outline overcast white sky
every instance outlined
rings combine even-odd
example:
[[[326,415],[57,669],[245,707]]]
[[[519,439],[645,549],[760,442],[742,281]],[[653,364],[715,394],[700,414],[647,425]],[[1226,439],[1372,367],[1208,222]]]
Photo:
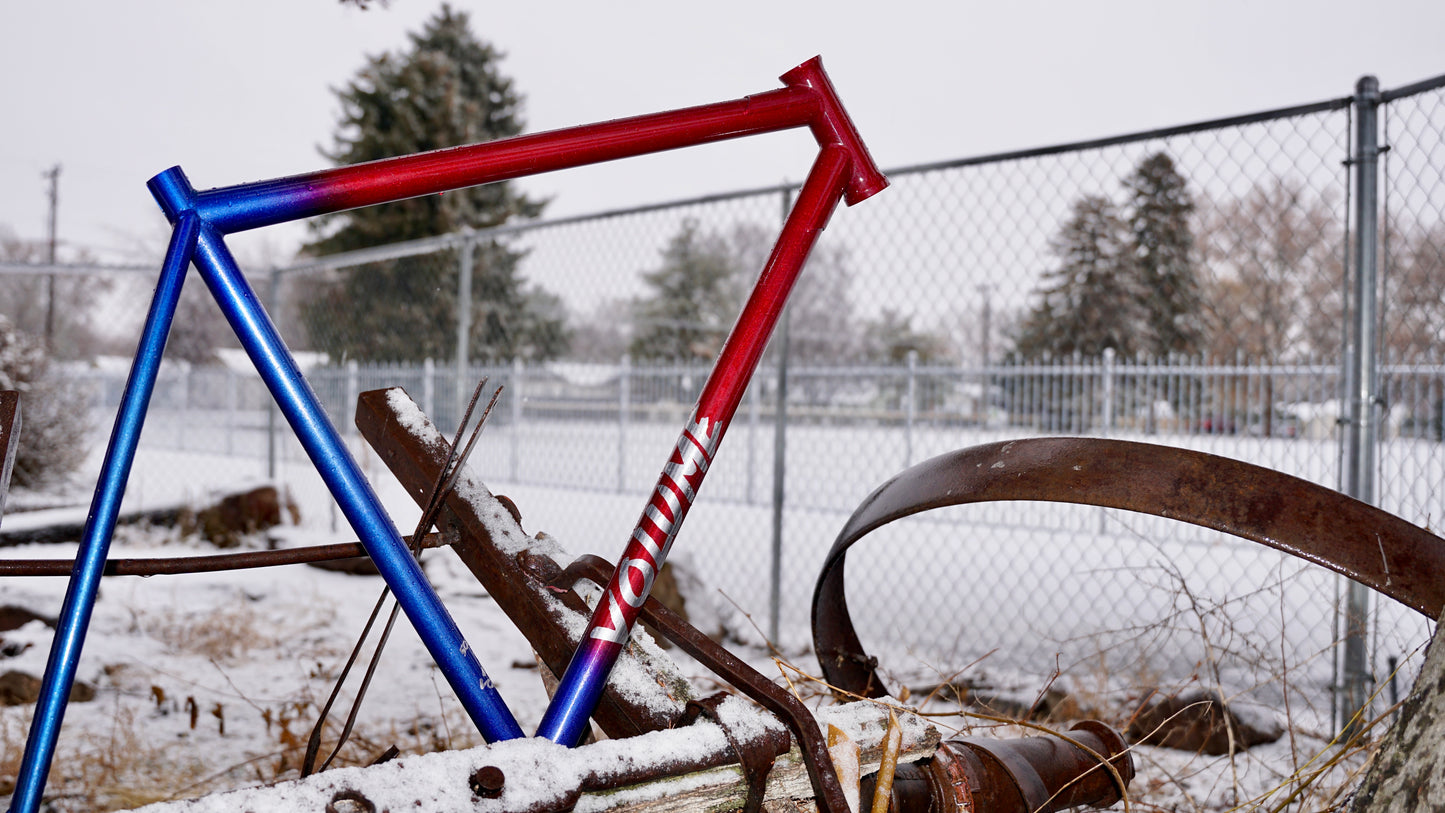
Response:
[[[1445,3],[1439,0],[1147,2],[925,2],[910,0],[800,4],[735,0],[726,4],[459,2],[478,34],[508,54],[502,66],[526,96],[526,120],[531,131],[733,98],[776,87],[779,73],[819,53],[876,158],[885,168],[1121,133],[1349,95],[1358,76],[1374,72],[1388,89],[1445,72]],[[199,189],[321,169],[317,147],[329,143],[338,108],[331,91],[355,73],[366,55],[400,48],[440,2],[405,0],[363,11],[328,0],[17,2],[0,7],[0,227],[30,240],[46,235],[46,168],[61,163],[59,232],[63,245],[115,260],[163,249],[165,229],[144,181],[171,165],[181,165]],[[559,174],[526,182],[534,193],[553,195],[552,216],[801,179],[814,148],[806,134],[790,133],[610,167]],[[292,226],[236,246],[240,255],[284,261],[304,233]]]

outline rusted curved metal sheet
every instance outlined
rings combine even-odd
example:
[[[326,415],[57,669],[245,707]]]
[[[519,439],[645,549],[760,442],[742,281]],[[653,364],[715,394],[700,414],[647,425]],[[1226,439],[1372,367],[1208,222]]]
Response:
[[[844,691],[877,697],[887,694],[856,634],[847,609],[843,566],[847,548],[870,531],[897,519],[942,506],[1006,500],[1052,501],[1116,508],[1165,517],[1234,534],[1289,553],[1343,574],[1435,619],[1445,604],[1445,540],[1396,516],[1322,486],[1263,467],[1190,450],[1124,441],[1081,438],[1041,438],[982,445],[945,454],[911,467],[877,489],[855,510],[830,550],[816,585],[812,620],[815,646],[826,680]]]

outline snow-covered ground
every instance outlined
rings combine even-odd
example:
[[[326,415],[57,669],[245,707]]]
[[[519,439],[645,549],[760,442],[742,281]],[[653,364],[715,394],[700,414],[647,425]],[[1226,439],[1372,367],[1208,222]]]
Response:
[[[1185,534],[1175,541],[1144,519],[1095,510],[1098,540],[1070,533],[1065,547],[1085,550],[1048,583],[1038,581],[1036,563],[1062,554],[1047,516],[1027,529],[1007,528],[984,509],[960,516],[904,522],[850,557],[850,573],[893,574],[887,600],[854,605],[861,634],[896,683],[916,688],[950,679],[979,683],[1026,702],[1050,686],[1067,689],[1079,709],[1121,727],[1143,689],[1217,685],[1267,706],[1264,712],[1291,726],[1285,739],[1232,760],[1191,757],[1153,748],[1138,748],[1140,802],[1166,809],[1227,809],[1271,791],[1281,800],[1311,763],[1329,758],[1328,684],[1332,669],[1327,622],[1295,636],[1300,613],[1329,613],[1335,582],[1255,547]],[[293,567],[228,573],[105,580],[78,675],[98,690],[94,701],[70,705],[49,787],[57,810],[114,809],[294,776],[312,723],[381,588],[380,579]],[[727,626],[738,652],[764,670],[807,685],[800,673],[776,664],[760,644],[766,609],[765,567],[739,569],[738,561],[765,563],[770,514],[765,506],[702,499],[690,518],[671,560],[696,579],[689,606],[700,628]],[[367,763],[393,743],[408,753],[470,747],[481,742],[415,634],[399,623],[342,762]],[[535,728],[547,700],[529,647],[448,551],[431,551],[425,557],[426,571],[525,729]],[[573,553],[598,553],[612,560],[640,505],[637,496],[493,481],[492,488],[517,502],[528,532],[547,531]],[[263,461],[152,451],[143,454],[131,482],[131,500],[150,508],[259,480]],[[338,522],[322,487],[303,464],[290,460],[281,473],[302,520],[271,532],[282,545],[319,544],[354,539]],[[786,584],[787,617],[780,643],[787,660],[803,673],[817,673],[807,648],[806,607],[811,586]],[[113,556],[185,555],[198,552],[198,543],[167,529],[121,529]],[[64,578],[0,581],[0,602],[55,616],[65,590]],[[34,623],[3,635],[7,647],[24,650],[0,662],[0,671],[43,672],[51,630]],[[13,776],[29,721],[30,707],[0,708],[0,776]],[[373,458],[361,459],[398,526],[410,530],[418,510]],[[6,558],[70,556],[75,546],[54,545],[4,549]],[[1422,642],[1427,625],[1382,613],[1381,626],[1416,625],[1393,640]],[[1229,565],[1202,579],[1191,564],[1204,554]],[[60,510],[46,516],[6,516],[5,528],[54,520]],[[1061,588],[1087,591],[1064,605],[1040,599]],[[822,539],[788,555],[810,561],[832,540]],[[968,728],[990,724],[955,717],[940,724]],[[1323,808],[1322,796],[1307,796],[1297,809]],[[1326,787],[1343,781],[1337,771],[1321,780]],[[1090,511],[1041,505],[1032,511]],[[924,574],[930,589],[909,589]],[[979,584],[993,588],[981,602]],[[1359,764],[1350,754],[1340,770]]]

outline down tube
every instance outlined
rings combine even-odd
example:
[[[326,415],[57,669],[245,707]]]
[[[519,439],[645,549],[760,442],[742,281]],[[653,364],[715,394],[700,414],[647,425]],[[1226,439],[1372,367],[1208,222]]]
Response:
[[[176,222],[116,419],[66,593],[11,802],[11,813],[33,813],[37,810],[50,767],[124,493],[179,298],[197,240],[198,222],[194,215],[186,215]]]
[[[522,731],[432,587],[324,411],[217,231],[203,226],[194,260],[218,304],[331,492],[427,648],[483,736],[490,742],[523,737]]]
[[[704,478],[809,252],[841,198],[851,162],[842,148],[830,145],[822,150],[802,188],[775,247],[716,362],[689,421],[684,428],[591,619],[539,727],[536,735],[570,747],[580,740],[612,668]]]

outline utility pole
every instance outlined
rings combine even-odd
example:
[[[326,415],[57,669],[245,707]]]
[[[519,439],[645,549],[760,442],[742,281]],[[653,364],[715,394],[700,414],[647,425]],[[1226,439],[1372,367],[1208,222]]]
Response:
[[[61,165],[57,164],[41,175],[49,180],[48,256],[49,265],[54,266],[56,262],[58,214],[58,180],[61,170]],[[47,352],[53,355],[54,351],[55,282],[55,276],[53,272],[47,276],[47,299],[44,338]]]

